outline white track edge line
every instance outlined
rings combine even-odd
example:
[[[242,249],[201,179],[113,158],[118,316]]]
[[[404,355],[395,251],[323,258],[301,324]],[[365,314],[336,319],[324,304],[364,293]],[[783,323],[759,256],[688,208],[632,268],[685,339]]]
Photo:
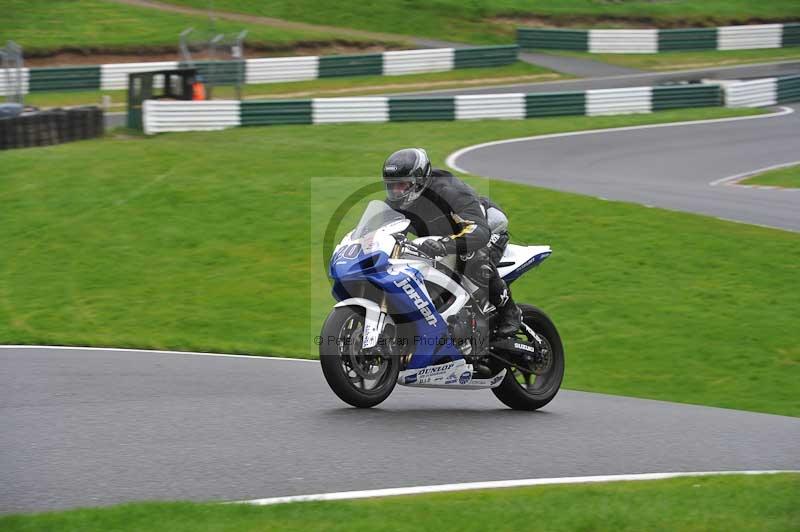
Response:
[[[235,501],[230,504],[270,505],[297,502],[327,501],[395,496],[486,489],[568,484],[575,484],[630,481],[655,480],[686,477],[734,475],[755,475],[789,473],[800,473],[800,470],[748,470],[744,471],[673,472],[669,473],[651,473],[571,477],[506,480],[407,487],[326,493]]]
[[[450,154],[446,159],[445,164],[450,168],[461,173],[470,174],[470,172],[457,166],[456,160],[463,155],[474,150],[497,145],[529,141],[540,140],[572,136],[628,131],[646,129],[683,126],[699,125],[761,119],[775,118],[793,113],[795,109],[785,106],[779,106],[780,111],[766,114],[749,116],[675,122],[670,122],[658,124],[650,124],[635,126],[617,127],[586,130],[521,137],[487,142],[465,147]]]
[[[100,351],[123,352],[133,352],[153,354],[185,355],[236,358],[243,358],[255,360],[272,360],[302,362],[313,362],[318,363],[319,361],[315,359],[311,359],[280,357],[265,355],[231,354],[199,352],[185,351],[154,350],[127,348],[84,347],[78,346],[29,345],[0,345],[0,350],[7,349],[41,349],[64,350]]]
[[[709,183],[710,186],[716,186],[722,184],[734,184],[734,182],[762,173],[769,171],[797,165],[800,165],[800,160],[796,161],[773,165],[738,174],[731,176],[720,178]],[[782,187],[770,187],[775,189],[779,189]]]

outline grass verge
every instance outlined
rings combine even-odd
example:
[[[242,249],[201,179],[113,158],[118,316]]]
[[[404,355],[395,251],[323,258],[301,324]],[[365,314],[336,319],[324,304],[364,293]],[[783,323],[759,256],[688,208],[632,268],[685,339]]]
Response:
[[[459,0],[439,0],[435,2],[415,2],[411,5],[397,2],[360,2],[352,0],[325,5],[309,0],[258,2],[247,0],[215,0],[215,10],[244,13],[304,22],[437,38],[448,40],[479,43],[512,42],[516,26],[549,25],[587,27],[644,25],[651,26],[702,26],[746,23],[756,21],[773,21],[796,20],[800,17],[800,6],[795,0],[706,0],[702,2],[691,0],[672,0],[668,2],[654,2],[650,0],[633,0],[622,2],[599,2],[595,0],[491,0],[483,2],[463,2]],[[172,3],[207,8],[207,0],[166,0]]]
[[[13,15],[0,17],[0,35],[23,46],[26,54],[37,54],[64,49],[125,50],[130,52],[143,51],[150,47],[167,47],[172,51],[177,50],[179,33],[192,26],[200,33],[211,31],[211,20],[207,17],[184,15],[96,0],[4,0],[2,10]],[[251,45],[257,44],[285,46],[303,42],[334,41],[338,40],[358,42],[364,39],[330,31],[315,31],[273,27],[256,24],[218,20],[214,24],[214,33],[237,33],[245,28],[249,31],[246,42]]]
[[[520,530],[535,522],[537,528],[552,531],[594,530],[599,531],[681,530],[686,531],[729,530],[760,532],[794,530],[800,526],[800,507],[796,504],[800,481],[798,473],[758,476],[716,476],[587,485],[565,485],[462,492],[365,500],[297,503],[262,507],[243,505],[176,503],[146,503],[128,504],[107,508],[0,517],[0,528],[8,532],[65,531],[118,531],[150,530],[189,531],[324,530],[328,531],[419,530],[451,531]]]
[[[553,54],[599,61],[616,65],[654,71],[689,69],[697,69],[711,67],[732,66],[742,64],[770,62],[800,59],[800,47],[787,48],[742,50],[718,51],[717,50],[664,52],[653,54],[599,54],[584,52],[553,52]]]
[[[477,84],[552,81],[566,77],[540,67],[521,62],[506,66],[486,68],[467,68],[444,72],[395,76],[369,76],[330,78],[296,82],[244,85],[243,98],[250,99],[297,98],[350,96],[467,87]],[[112,91],[79,91],[29,94],[24,97],[27,104],[43,107],[51,107],[100,103],[104,94],[111,97],[114,111],[123,111],[126,106],[127,90]],[[222,86],[214,89],[214,98],[235,98],[234,87]]]
[[[0,343],[89,345],[248,353],[311,357],[317,353],[312,341],[332,303],[317,243],[340,195],[352,192],[352,181],[336,176],[362,176],[360,182],[376,183],[380,162],[393,150],[406,145],[425,145],[438,163],[458,147],[495,139],[574,130],[751,114],[761,111],[718,108],[610,117],[567,117],[519,121],[439,122],[269,127],[164,135],[154,138],[122,137],[4,153],[0,218]],[[516,300],[538,304],[549,312],[561,330],[568,356],[565,387],[800,416],[795,390],[800,374],[800,338],[794,323],[800,296],[794,289],[800,263],[800,234],[513,184],[477,179],[472,181],[509,212],[514,241],[552,244],[555,254],[542,268],[514,285]]]
[[[787,188],[800,188],[800,165],[787,167],[770,171],[751,177],[739,182],[740,184],[751,185],[765,185],[782,187]]]

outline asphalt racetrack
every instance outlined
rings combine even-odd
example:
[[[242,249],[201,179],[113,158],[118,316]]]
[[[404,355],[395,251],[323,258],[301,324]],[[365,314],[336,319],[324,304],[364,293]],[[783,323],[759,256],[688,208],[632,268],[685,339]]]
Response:
[[[704,214],[732,220],[796,231],[800,231],[800,191],[793,189],[773,189],[739,186],[725,183],[711,184],[729,177],[779,164],[800,161],[800,106],[796,105],[775,109],[771,116],[719,120],[680,125],[647,126],[573,134],[561,134],[491,143],[463,149],[448,157],[448,165],[458,170],[479,175],[611,199],[628,201],[675,210]]]
[[[3,513],[101,505],[138,500],[236,500],[313,493],[477,481],[631,473],[726,470],[800,469],[800,419],[787,417],[562,390],[552,403],[537,413],[507,410],[489,391],[418,390],[399,387],[379,409],[359,410],[343,405],[325,385],[318,362],[260,358],[110,350],[0,347],[0,472],[0,509]]]

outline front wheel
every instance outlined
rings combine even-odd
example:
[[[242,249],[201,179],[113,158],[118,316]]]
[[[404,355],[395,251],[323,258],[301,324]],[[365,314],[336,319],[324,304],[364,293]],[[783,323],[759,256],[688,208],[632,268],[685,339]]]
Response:
[[[330,387],[339,398],[350,405],[360,408],[369,408],[382,402],[390,395],[396,383],[399,371],[399,357],[390,352],[391,342],[379,342],[378,346],[366,350],[362,349],[364,325],[364,309],[360,307],[339,307],[333,309],[323,325],[319,350],[320,360],[324,376]]]
[[[521,410],[536,410],[546,405],[554,398],[560,387],[564,372],[564,352],[562,343],[556,327],[545,313],[533,306],[521,304],[523,326],[519,333],[529,341],[538,343],[533,333],[541,338],[542,357],[536,364],[524,371],[519,367],[510,367],[501,385],[491,390],[497,398],[512,409]]]

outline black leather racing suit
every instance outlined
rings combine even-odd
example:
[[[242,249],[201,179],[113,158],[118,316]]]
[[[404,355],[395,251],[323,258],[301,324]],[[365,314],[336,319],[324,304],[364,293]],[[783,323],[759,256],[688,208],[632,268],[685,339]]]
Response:
[[[411,231],[419,237],[428,236],[449,236],[454,240],[457,254],[467,259],[461,265],[465,274],[479,285],[488,288],[490,302],[498,308],[504,307],[508,303],[513,303],[509,289],[498,273],[497,268],[508,241],[508,234],[505,229],[493,235],[487,221],[485,211],[491,207],[501,210],[487,198],[479,197],[473,189],[445,170],[433,169],[430,184],[413,204],[403,209],[396,209],[407,217],[411,222]]]

